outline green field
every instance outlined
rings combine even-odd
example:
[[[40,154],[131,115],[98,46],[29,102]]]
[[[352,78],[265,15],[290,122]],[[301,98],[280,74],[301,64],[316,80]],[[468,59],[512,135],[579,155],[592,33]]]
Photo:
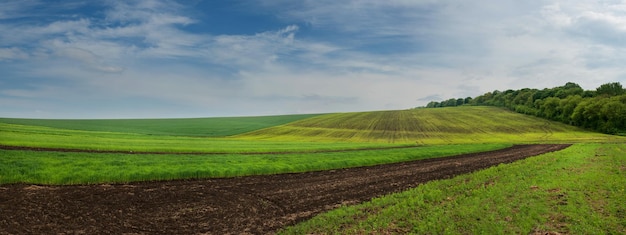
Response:
[[[577,143],[566,150],[543,155],[446,180],[427,183],[409,191],[380,198],[364,204],[335,210],[283,231],[287,233],[357,234],[398,233],[454,234],[519,233],[550,231],[569,233],[623,233],[626,226],[624,193],[626,161],[625,137],[606,135],[493,107],[458,107],[449,108],[266,117],[184,119],[81,120],[0,119],[0,145],[42,148],[79,150],[83,152],[15,150],[0,150],[0,184],[22,183],[63,185],[242,176],[345,168],[447,156],[464,153],[492,150],[522,143]],[[98,151],[117,151],[112,154]]]
[[[63,119],[32,119],[0,118],[0,123],[48,127],[61,129],[106,132],[117,132],[154,135],[187,136],[221,137],[244,133],[255,130],[287,123],[319,115],[320,114],[305,114],[303,115],[292,115],[245,117],[201,118],[171,119],[85,119],[81,120]]]
[[[65,184],[122,183],[137,181],[167,180],[178,179],[234,177],[238,176],[302,172],[345,168],[414,160],[499,149],[510,146],[505,144],[474,144],[467,145],[425,146],[419,147],[337,152],[307,153],[277,154],[214,154],[202,155],[180,154],[117,154],[101,153],[97,154],[80,152],[76,153],[4,150],[0,150],[0,184],[13,183],[27,183],[60,185]]]
[[[521,115],[504,109],[492,107],[457,107],[453,108],[420,109],[393,111],[327,114],[305,119],[282,125],[242,134],[236,137],[250,139],[327,141],[331,140],[347,142],[439,144],[464,143],[519,143],[552,142],[607,141],[613,137],[592,132],[560,123],[525,115]]]
[[[539,234],[558,234],[626,234],[626,145],[622,144],[577,144],[565,150],[533,157],[513,163],[501,165],[470,174],[463,175],[447,180],[433,181],[404,192],[382,197],[360,205],[344,207],[319,215],[310,220],[284,230],[281,234],[485,234],[527,234],[535,232]]]
[[[294,142],[258,140],[250,140],[230,138],[174,136],[151,135],[123,132],[108,132],[73,130],[36,126],[30,126],[0,123],[0,145],[54,148],[63,148],[87,150],[149,152],[190,153],[239,153],[262,152],[314,152],[330,150],[343,150],[386,147],[405,146],[407,144],[401,145],[336,142],[331,143],[309,142]]]
[[[272,117],[197,119],[97,120],[58,120],[0,119],[0,145],[91,151],[117,151],[112,153],[0,150],[0,183],[71,184],[195,178],[226,177],[260,174],[270,174],[362,166],[489,150],[519,143],[548,142],[621,142],[626,138],[595,133],[564,125],[491,107],[460,107],[456,108],[429,109],[312,115],[296,115]],[[192,136],[219,132],[233,134],[242,126],[248,126],[249,132],[229,137],[214,137]],[[254,130],[249,123],[259,124]],[[269,127],[274,121],[280,124]],[[176,132],[173,136],[164,133]]]
[[[493,107],[460,107],[452,108],[329,114],[312,116],[289,123],[255,130],[242,134],[226,137],[201,137],[145,134],[157,130],[154,124],[129,127],[126,121],[112,120],[108,122],[100,119],[99,123],[109,123],[106,128],[118,131],[91,131],[86,129],[99,129],[93,121],[88,125],[80,124],[78,130],[59,128],[60,126],[69,126],[74,120],[49,120],[59,127],[51,127],[0,123],[0,145],[93,150],[145,152],[241,153],[260,152],[315,152],[331,150],[379,148],[383,147],[451,144],[565,142],[603,142],[620,141],[624,138],[591,132],[559,123],[519,114]],[[208,130],[238,128],[240,121],[214,123],[200,129]],[[176,130],[185,119],[172,119],[171,123],[161,120],[158,129],[163,130]],[[271,118],[265,117],[246,118],[250,123],[260,123]],[[189,134],[189,130],[183,127],[181,133]],[[155,120],[143,120],[149,124]],[[192,127],[198,123],[191,122]]]

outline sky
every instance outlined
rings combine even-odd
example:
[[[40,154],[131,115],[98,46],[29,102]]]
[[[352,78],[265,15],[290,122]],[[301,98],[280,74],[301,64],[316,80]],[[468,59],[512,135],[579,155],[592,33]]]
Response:
[[[426,0],[265,0],[112,1],[34,0],[0,0],[0,117],[43,118],[157,118],[247,116],[407,109],[451,98],[474,97],[489,91],[528,88],[551,88],[573,81],[589,91],[609,82],[626,82],[626,1],[606,0],[587,1],[583,0],[482,0],[468,1]]]

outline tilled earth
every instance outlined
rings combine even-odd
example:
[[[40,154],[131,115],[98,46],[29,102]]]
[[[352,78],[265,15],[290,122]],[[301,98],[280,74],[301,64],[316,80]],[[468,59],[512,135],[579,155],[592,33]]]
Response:
[[[13,185],[0,185],[0,234],[57,234],[61,233],[84,234],[120,233],[135,234],[196,234],[200,233],[215,234],[266,234],[310,218],[317,214],[343,205],[356,204],[382,195],[405,190],[431,180],[442,179],[504,163],[508,163],[531,156],[563,149],[570,145],[547,145],[519,145],[496,151],[367,167],[304,173],[217,179],[189,180],[106,185],[60,186],[48,186],[17,184]]]

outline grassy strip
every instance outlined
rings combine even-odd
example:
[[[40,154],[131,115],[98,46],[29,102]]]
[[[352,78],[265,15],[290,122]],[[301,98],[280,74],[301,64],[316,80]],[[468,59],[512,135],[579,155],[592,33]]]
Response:
[[[137,134],[138,133],[73,130],[47,127],[0,123],[0,145],[52,148],[66,148],[88,150],[148,152],[209,152],[232,153],[261,152],[315,152],[321,150],[357,149],[409,145],[500,143],[525,143],[611,141],[624,141],[626,138],[583,131],[573,127],[558,123],[551,123],[544,120],[519,114],[493,107],[459,107],[451,108],[333,114],[321,115],[284,125],[268,128],[243,135],[217,138]],[[180,128],[194,128],[192,120],[187,123],[181,121]],[[150,120],[136,120],[138,125],[153,125]]]
[[[52,119],[32,119],[0,118],[1,123],[49,127],[63,129],[92,131],[107,132],[135,133],[139,134],[160,135],[191,136],[220,137],[229,136],[278,125],[316,116],[320,114],[306,114],[304,115],[291,115],[248,117],[230,117],[208,118],[165,119],[108,119],[76,120]]]
[[[446,180],[434,181],[405,192],[382,197],[360,205],[345,207],[320,215],[308,221],[283,230],[281,234],[388,234],[392,233],[447,234],[527,234],[533,232],[553,232],[579,234],[626,234],[626,145],[622,144],[577,144],[565,150],[530,158],[510,164],[503,165]]]
[[[324,153],[265,155],[238,155],[234,154],[220,155],[152,155],[73,153],[27,151],[15,150],[0,150],[0,184],[15,183],[53,184],[57,185],[70,184],[119,183],[137,181],[227,177],[312,171],[371,165],[446,156],[499,149],[509,146],[504,144],[470,145],[426,146],[417,148],[374,150],[343,152]]]
[[[350,113],[341,113],[322,115],[248,133],[237,135],[241,138],[280,140],[330,140],[350,142],[407,143],[430,144],[469,143],[520,143],[520,141],[527,143],[554,141],[578,142],[599,141],[605,142],[611,139],[625,140],[623,138],[595,133],[561,123],[516,113],[502,108],[490,107],[455,107],[453,108],[423,109]]]
[[[130,133],[104,132],[71,130],[36,126],[30,126],[0,123],[0,145],[52,148],[62,148],[88,150],[113,151],[154,152],[188,152],[211,153],[238,153],[261,152],[312,152],[334,150],[342,150],[400,146],[399,144],[346,143],[336,142],[332,143],[312,142],[300,142],[256,140],[245,140],[229,138],[207,138],[176,136],[145,135]]]

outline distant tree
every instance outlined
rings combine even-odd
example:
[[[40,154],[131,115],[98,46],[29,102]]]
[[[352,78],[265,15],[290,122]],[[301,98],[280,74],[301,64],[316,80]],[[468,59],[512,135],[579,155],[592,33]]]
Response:
[[[545,96],[544,93],[546,93],[545,89],[543,90],[538,90],[534,92],[531,98],[532,102],[531,104],[533,105],[535,104],[537,100],[541,100],[546,97]],[[537,108],[539,107],[534,107]]]
[[[611,83],[607,83],[602,85],[596,89],[596,95],[600,95],[615,96],[625,94],[625,92],[626,92],[622,86],[619,82],[615,82]]]
[[[435,108],[440,107],[440,103],[438,102],[433,101],[429,102],[426,106],[428,108]]]
[[[506,93],[496,90],[493,92],[493,96],[489,103],[488,101],[487,103],[494,106],[499,106],[501,107],[505,105],[505,97]]]
[[[490,93],[486,93],[482,95],[480,95],[471,100],[471,104],[474,105],[484,105],[486,100],[487,100],[486,95]]]
[[[456,101],[456,106],[460,106],[464,104],[464,99],[462,98],[458,98]]]
[[[554,96],[559,98],[561,99],[574,95],[582,95],[584,91],[578,84],[570,82],[568,82],[563,86],[555,88],[554,89],[555,91]]]
[[[560,113],[559,107],[560,103],[560,99],[559,99],[555,97],[548,97],[543,101],[541,106],[540,109],[540,115],[544,117],[549,119],[556,120]]]
[[[626,102],[621,102],[620,99],[622,97],[611,97],[607,102],[602,105],[600,117],[603,122],[601,130],[606,133],[615,134],[621,131],[626,130]],[[625,98],[626,98],[626,95],[621,95]]]
[[[452,107],[456,106],[457,102],[457,99],[456,99],[453,98],[449,99],[442,103],[445,103],[445,107]]]
[[[517,106],[518,105],[524,105],[532,95],[531,90],[526,88],[527,89],[523,89],[516,93],[514,97],[513,96],[512,104]]]
[[[582,91],[582,87],[579,85],[573,82],[568,82],[563,86],[560,88],[571,90],[571,89],[580,90]]]
[[[563,122],[567,124],[573,124],[571,118],[572,113],[573,114],[574,110],[582,100],[582,97],[579,95],[573,95],[560,100],[560,105],[561,113],[559,118],[561,122]]]
[[[574,111],[570,117],[571,122],[576,126],[585,126],[586,121],[587,121],[585,116],[584,114],[586,109],[590,102],[589,98],[582,100],[579,104],[578,104],[574,110]]]
[[[600,97],[596,97],[592,99],[591,98],[589,103],[586,106],[585,110],[583,111],[583,115],[586,120],[582,126],[594,130],[599,130],[603,131],[602,129],[603,121],[602,108],[608,100]]]
[[[577,83],[569,82],[563,86],[551,88],[546,88],[541,90],[526,88],[519,90],[507,90],[502,92],[497,90],[480,95],[474,98],[468,97],[428,103],[427,107],[446,107],[464,105],[488,105],[508,108],[517,112],[541,117],[565,123],[607,133],[626,133],[626,91],[619,82],[603,84],[595,90],[583,90]]]
[[[583,92],[582,97],[585,98],[595,97],[596,96],[596,92],[595,91],[587,90]]]

